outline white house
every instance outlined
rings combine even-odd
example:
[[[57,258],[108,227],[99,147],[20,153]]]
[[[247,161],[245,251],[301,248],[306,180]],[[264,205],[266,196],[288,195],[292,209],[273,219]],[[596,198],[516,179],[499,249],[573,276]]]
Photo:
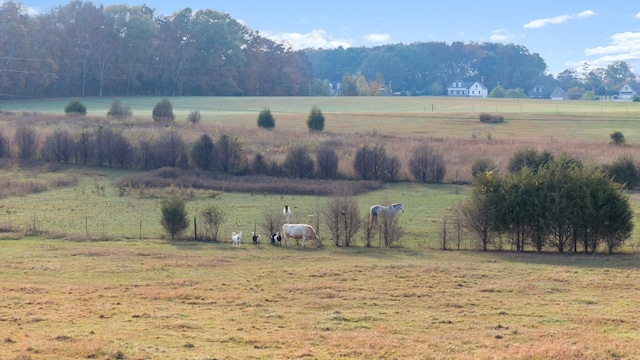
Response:
[[[470,82],[454,81],[448,88],[447,96],[473,97],[483,97],[483,98],[488,96],[488,89],[482,84],[478,82]]]
[[[555,100],[565,100],[567,95],[566,96],[566,92],[562,89],[563,88],[557,87],[551,92],[550,97],[550,99]]]
[[[639,92],[630,84],[626,84],[620,89],[619,94],[619,99],[622,100],[631,100],[635,97],[639,95]]]

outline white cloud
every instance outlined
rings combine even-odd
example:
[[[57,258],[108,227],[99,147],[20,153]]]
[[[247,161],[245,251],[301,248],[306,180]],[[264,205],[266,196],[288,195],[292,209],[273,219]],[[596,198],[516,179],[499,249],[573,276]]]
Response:
[[[498,29],[491,32],[490,39],[493,42],[505,43],[509,42],[513,40],[514,36],[504,29]]]
[[[587,56],[594,56],[595,58],[587,61],[591,64],[600,67],[605,67],[615,61],[624,61],[634,68],[640,65],[640,32],[626,32],[622,33],[617,33],[611,36],[609,45],[585,49],[584,53]]]
[[[635,16],[636,19],[640,19],[640,12],[638,12]]]
[[[625,32],[623,33],[617,33],[611,36],[611,41],[609,45],[596,47],[595,48],[585,49],[585,55],[604,55],[620,53],[636,53],[640,52],[640,32]]]
[[[590,10],[586,10],[579,13],[575,15],[562,15],[555,17],[538,19],[530,21],[524,25],[524,28],[540,28],[552,24],[560,24],[576,18],[580,19],[585,18],[596,15],[594,11]]]
[[[280,42],[285,42],[291,45],[294,49],[299,50],[307,48],[323,48],[325,49],[341,47],[347,48],[352,46],[350,40],[342,39],[334,39],[323,30],[319,29],[320,30],[314,30],[308,33],[285,33],[271,34],[267,32],[263,33],[264,36],[272,40]]]
[[[593,11],[591,10],[587,10],[582,12],[581,12],[576,15],[577,18],[584,18],[596,15],[597,14]]]
[[[571,19],[572,17],[568,15],[561,15],[561,16],[550,18],[537,19],[530,22],[524,25],[524,28],[538,28],[543,27],[549,24],[559,24],[567,21]]]
[[[378,44],[383,43],[387,43],[390,39],[390,35],[388,34],[381,34],[371,33],[373,34],[368,34],[362,37],[369,42]]]

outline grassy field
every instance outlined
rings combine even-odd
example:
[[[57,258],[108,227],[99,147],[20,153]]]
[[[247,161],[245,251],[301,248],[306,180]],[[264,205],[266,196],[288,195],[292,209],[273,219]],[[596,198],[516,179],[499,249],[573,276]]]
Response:
[[[318,209],[327,202],[323,197],[172,189],[143,189],[121,192],[113,182],[138,171],[58,165],[21,167],[14,161],[0,162],[0,265],[0,359],[281,359],[285,358],[492,359],[640,359],[640,334],[638,330],[639,237],[636,230],[621,254],[599,256],[468,251],[476,246],[464,238],[461,251],[439,251],[442,221],[454,205],[469,194],[467,185],[425,185],[403,181],[357,197],[362,215],[375,203],[404,202],[406,211],[398,216],[403,235],[395,248],[364,248],[359,238],[353,248],[333,248],[323,223],[318,227],[326,245],[318,249],[256,247],[244,244],[240,250],[231,248],[230,232],[259,230],[264,211],[279,213],[284,203],[293,206],[292,221],[316,224]],[[427,141],[447,155],[449,179],[463,178],[474,156],[490,156],[502,166],[513,151],[524,146],[564,151],[602,164],[624,154],[640,159],[640,104],[613,102],[562,102],[523,100],[380,97],[366,98],[172,98],[180,129],[189,140],[206,131],[238,133],[249,152],[263,146],[280,155],[293,142],[308,144],[334,140],[346,157],[359,142],[384,141],[390,151],[405,157],[412,145]],[[225,209],[227,219],[220,229],[223,243],[169,242],[161,230],[159,203],[170,190],[186,198],[190,217],[211,203]],[[1,110],[60,114],[69,99],[31,102],[1,102]],[[136,123],[149,127],[151,110],[159,98],[120,99],[133,110]],[[304,124],[311,106],[318,105],[327,117],[326,132],[311,135]],[[275,131],[255,131],[257,113],[268,106],[277,118]],[[114,98],[83,99],[91,115],[104,116]],[[495,112],[505,115],[505,124],[487,125],[478,123],[479,112]],[[628,146],[614,148],[607,137],[613,129],[624,133]],[[202,125],[186,124],[186,115],[196,109],[204,115]],[[636,214],[640,213],[640,193],[627,193]],[[63,126],[66,120],[44,120],[42,127]]]
[[[636,255],[600,256],[461,252],[343,248],[306,249],[244,246],[237,250],[226,244],[149,241],[82,242],[30,239],[0,241],[0,358],[8,359],[265,359],[307,358],[314,359],[356,358],[387,359],[637,359],[640,355],[638,296],[640,276]]]
[[[316,104],[326,116],[325,130],[337,133],[358,133],[376,131],[387,134],[467,137],[477,135],[482,137],[490,134],[496,139],[527,137],[547,138],[552,137],[608,141],[607,137],[612,130],[622,131],[631,142],[640,144],[640,103],[604,101],[564,101],[517,99],[482,99],[438,97],[195,97],[170,98],[178,121],[186,121],[188,113],[198,110],[205,122],[254,128],[259,111],[268,107],[276,118],[276,127],[306,131],[306,119],[312,107]],[[155,105],[162,98],[146,97],[121,99],[117,98],[82,98],[88,109],[88,115],[105,116],[112,102],[117,99],[130,108],[137,120],[148,120]],[[53,114],[64,114],[64,108],[69,99],[30,101],[4,101],[0,103],[0,110],[38,112]],[[506,124],[486,125],[478,123],[478,114],[483,112],[505,115]]]
[[[165,235],[160,225],[160,201],[170,190],[143,189],[122,195],[112,184],[123,176],[133,172],[112,169],[86,168],[71,166],[53,173],[24,169],[5,170],[4,175],[24,181],[40,181],[47,184],[61,173],[77,177],[78,183],[74,185],[26,195],[9,197],[0,201],[0,223],[20,229],[46,233],[53,237],[149,239],[160,238]],[[406,211],[403,215],[403,245],[413,247],[436,247],[440,225],[444,215],[452,205],[466,196],[467,188],[459,185],[423,185],[412,183],[388,184],[384,189],[359,196],[358,203],[362,214],[366,214],[370,206],[375,203],[405,202]],[[242,231],[247,235],[256,228],[260,234],[265,210],[280,214],[283,204],[291,204],[293,212],[291,221],[315,224],[319,208],[325,206],[326,198],[311,196],[230,193],[179,189],[173,189],[187,200],[187,210],[193,217],[208,205],[212,204],[224,210],[227,219],[221,226],[221,234]],[[318,228],[322,235],[324,223]]]

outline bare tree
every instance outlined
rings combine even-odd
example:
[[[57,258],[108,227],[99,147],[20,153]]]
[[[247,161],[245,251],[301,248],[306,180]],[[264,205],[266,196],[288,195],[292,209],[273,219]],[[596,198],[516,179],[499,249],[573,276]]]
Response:
[[[41,151],[41,157],[47,161],[54,161],[67,163],[74,152],[74,142],[71,134],[66,130],[57,129],[46,138]]]
[[[434,151],[428,146],[428,145],[423,144],[413,150],[409,163],[409,169],[412,176],[418,181],[424,183],[441,183],[446,173],[446,168],[443,157]]]
[[[387,249],[394,243],[400,239],[401,233],[401,228],[398,223],[398,217],[394,216],[379,216],[378,222],[382,237],[384,241],[384,245]]]
[[[200,215],[202,217],[205,228],[205,238],[209,238],[213,241],[217,241],[220,226],[226,219],[224,211],[215,205],[211,204],[202,210]]]
[[[19,153],[19,158],[25,160],[30,160],[34,158],[37,152],[37,140],[36,131],[34,126],[24,124],[20,124],[16,130],[15,135],[15,143]]]
[[[338,156],[333,148],[328,145],[324,145],[317,151],[316,156],[318,172],[322,178],[333,179],[337,177],[338,173],[338,166],[339,160]]]
[[[493,192],[494,190],[493,177],[488,173],[480,173],[476,178],[477,184],[468,200],[460,203],[455,210],[455,216],[457,220],[463,228],[470,232],[473,237],[481,248],[486,251],[491,243],[492,237],[494,216],[497,211],[492,203]]]
[[[389,158],[383,145],[376,144],[370,145],[364,144],[356,150],[354,162],[354,169],[358,176],[364,180],[379,180],[387,178],[389,168],[388,165]]]
[[[2,157],[7,156],[6,152],[8,149],[8,145],[7,140],[2,132],[0,132],[0,157]]]
[[[386,174],[386,179],[393,182],[398,180],[402,164],[399,158],[395,156],[390,156],[388,159],[386,166],[387,167]]]
[[[262,230],[270,235],[275,234],[273,233],[279,232],[282,227],[283,223],[283,219],[281,209],[268,209],[263,212],[263,217],[264,221],[261,225]]]
[[[361,219],[358,210],[358,205],[356,197],[344,194],[335,196],[329,198],[323,213],[326,224],[332,234],[333,241],[335,246],[340,246],[342,242],[346,246],[350,246],[354,239],[355,235],[359,229],[361,224]]]
[[[75,136],[75,151],[76,163],[86,166],[91,159],[93,150],[92,145],[93,141],[93,137],[92,133],[88,130],[83,130]]]
[[[376,233],[376,227],[372,226],[371,223],[371,218],[368,213],[361,219],[363,226],[363,234],[362,238],[366,247],[370,247],[372,246],[372,242]]]
[[[288,171],[289,175],[293,177],[304,178],[311,178],[314,176],[314,172],[315,166],[313,160],[309,154],[307,147],[298,146],[291,149],[286,158],[283,164],[284,168]]]
[[[120,165],[123,169],[133,161],[134,155],[134,150],[132,145],[128,138],[121,131],[117,131],[113,133],[112,145],[112,156],[116,163]]]
[[[188,160],[187,146],[181,136],[176,130],[175,128],[169,128],[164,130],[159,137],[154,143],[154,152],[157,162],[156,166],[161,167],[165,166],[174,167],[185,167]]]

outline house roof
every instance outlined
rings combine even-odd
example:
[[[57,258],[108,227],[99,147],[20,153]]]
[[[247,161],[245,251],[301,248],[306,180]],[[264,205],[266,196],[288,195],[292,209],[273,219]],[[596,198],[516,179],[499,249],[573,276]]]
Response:
[[[550,96],[550,92],[545,85],[537,84],[527,92],[527,96],[531,98],[544,99],[548,99]]]
[[[482,83],[475,81],[465,81],[457,80],[453,82],[452,82],[448,88],[451,89],[468,89],[476,83],[482,87],[482,89],[487,89]],[[461,83],[461,87],[457,85]]]
[[[640,92],[640,85],[632,83],[626,83],[628,84],[624,84],[619,91],[621,92],[627,85],[632,91],[636,92]]]

